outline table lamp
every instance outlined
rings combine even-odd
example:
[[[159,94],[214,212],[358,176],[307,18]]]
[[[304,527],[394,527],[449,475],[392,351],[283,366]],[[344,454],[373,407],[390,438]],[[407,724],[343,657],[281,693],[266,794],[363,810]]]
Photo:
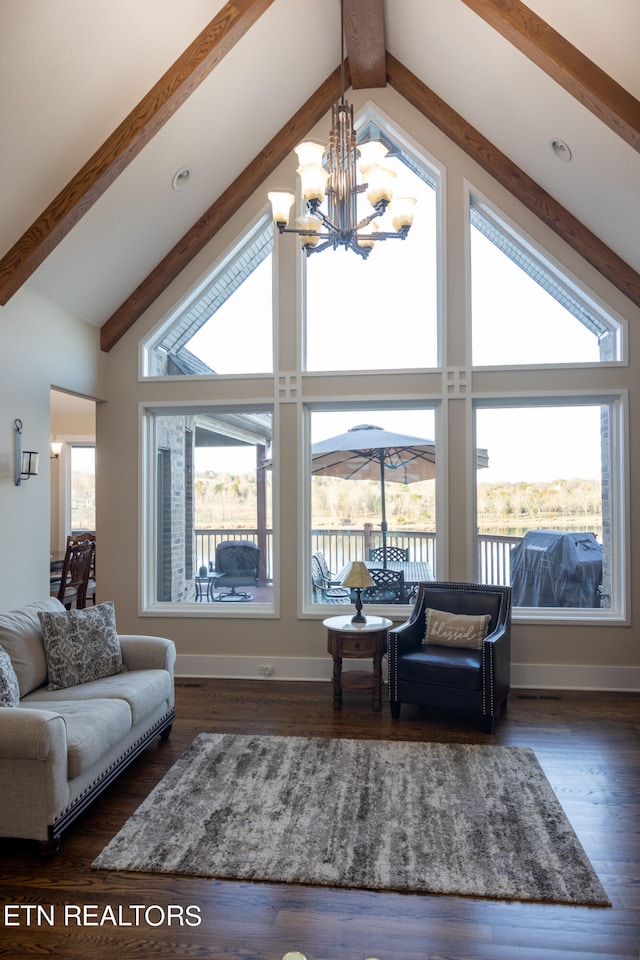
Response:
[[[351,561],[348,566],[340,585],[356,590],[356,601],[355,605],[356,613],[352,618],[352,623],[366,623],[366,618],[362,613],[362,602],[360,593],[361,589],[375,585],[366,566],[363,561]]]

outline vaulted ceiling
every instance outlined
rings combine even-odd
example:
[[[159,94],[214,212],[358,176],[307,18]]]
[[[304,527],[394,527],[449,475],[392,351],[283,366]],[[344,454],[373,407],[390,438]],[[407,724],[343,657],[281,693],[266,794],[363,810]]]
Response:
[[[109,349],[166,285],[338,98],[340,57],[340,0],[144,0],[111,0],[107,5],[77,0],[2,0],[0,7],[0,210],[0,303],[6,303],[24,285],[74,315],[101,327],[103,348]],[[518,0],[345,0],[345,38],[353,87],[392,86],[568,240],[635,303],[640,304],[640,72],[636,55],[640,33],[640,4],[634,0],[530,0],[527,8]],[[554,137],[570,144],[572,162],[561,162],[549,146]],[[172,190],[173,175],[186,166],[193,172],[185,190]]]

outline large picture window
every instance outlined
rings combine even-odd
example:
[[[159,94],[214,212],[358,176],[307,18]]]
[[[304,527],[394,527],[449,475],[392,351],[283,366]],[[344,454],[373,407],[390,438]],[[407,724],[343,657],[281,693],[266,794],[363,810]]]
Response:
[[[394,195],[417,198],[413,225],[406,241],[390,240],[377,243],[365,261],[344,250],[325,250],[306,259],[306,369],[310,371],[383,370],[436,366],[438,362],[438,278],[437,179],[388,136],[382,138],[391,151],[384,162],[395,172]],[[388,214],[380,222],[380,230],[393,229],[386,221]],[[368,136],[368,127],[362,132]]]
[[[620,331],[616,322],[600,310],[584,291],[579,292],[552,264],[520,238],[488,208],[472,197],[470,205],[473,344],[473,363],[477,366],[598,363],[620,359]]]
[[[145,344],[143,374],[148,377],[166,377],[244,375],[273,372],[272,254],[273,248],[273,230],[270,222],[262,217],[235,245],[185,302],[157,329]]]
[[[149,555],[145,585],[145,605],[148,609],[163,605],[196,605],[214,615],[248,615],[273,611],[273,541],[271,472],[262,468],[273,436],[273,418],[271,408],[241,407],[186,407],[148,409],[144,416],[149,465],[154,467],[149,481],[148,544],[155,544]]]
[[[436,417],[434,408],[398,408],[391,405],[360,408],[352,406],[339,409],[310,409],[311,595],[312,604],[347,604],[351,602],[350,591],[340,587],[341,576],[350,561],[365,561],[375,582],[362,596],[364,604],[409,603],[418,580],[433,578],[436,560]]]
[[[478,562],[481,581],[512,584],[514,607],[552,608],[556,611],[611,609],[619,545],[616,541],[618,504],[611,499],[617,487],[617,427],[619,401],[601,400],[526,402],[506,401],[476,408],[476,434],[479,443],[488,449],[488,469],[477,477]]]
[[[522,210],[523,228],[495,206],[485,178],[482,195],[452,167],[447,170],[449,200],[466,190],[466,203],[443,203],[444,165],[367,102],[357,124],[359,140],[384,139],[396,175],[396,194],[417,197],[413,225],[406,240],[384,240],[363,260],[351,251],[326,249],[306,256],[298,237],[276,235],[265,207],[228,248],[214,238],[215,260],[206,276],[142,342],[144,391],[142,609],[155,615],[319,618],[354,607],[352,589],[342,583],[348,563],[363,562],[373,581],[361,597],[369,612],[404,620],[422,579],[450,579],[512,585],[515,619],[558,623],[626,620],[625,416],[628,379],[625,319],[605,304],[606,285],[594,287],[562,265],[559,238],[545,251],[545,229]],[[245,568],[258,564],[248,583],[225,582],[221,545],[243,543]],[[279,558],[288,581],[279,590]],[[280,530],[288,550],[280,559]],[[278,499],[275,509],[272,477],[276,476]]]

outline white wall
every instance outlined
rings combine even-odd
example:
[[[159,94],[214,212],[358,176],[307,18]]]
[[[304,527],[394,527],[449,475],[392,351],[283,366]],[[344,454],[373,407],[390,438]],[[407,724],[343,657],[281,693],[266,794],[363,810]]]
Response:
[[[99,330],[66,314],[23,287],[0,311],[0,335],[2,346],[0,354],[0,610],[14,609],[27,602],[47,596],[49,592],[50,516],[50,390],[52,386],[94,398],[104,398],[106,357],[99,351]],[[39,475],[15,486],[15,435],[14,422],[17,417],[23,421],[23,446],[40,452]]]

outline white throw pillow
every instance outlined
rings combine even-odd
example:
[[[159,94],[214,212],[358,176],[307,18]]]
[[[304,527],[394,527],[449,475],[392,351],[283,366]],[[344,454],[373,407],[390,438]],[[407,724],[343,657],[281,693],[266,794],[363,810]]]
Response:
[[[120,673],[126,669],[123,664],[120,644],[116,629],[114,605],[111,600],[82,610],[71,610],[58,613],[40,612],[39,617],[41,622],[48,670],[48,690],[57,690]]]
[[[487,636],[490,620],[490,614],[482,615],[472,615],[456,614],[449,612],[426,608],[426,633],[423,643],[477,649],[481,649],[483,639]]]

